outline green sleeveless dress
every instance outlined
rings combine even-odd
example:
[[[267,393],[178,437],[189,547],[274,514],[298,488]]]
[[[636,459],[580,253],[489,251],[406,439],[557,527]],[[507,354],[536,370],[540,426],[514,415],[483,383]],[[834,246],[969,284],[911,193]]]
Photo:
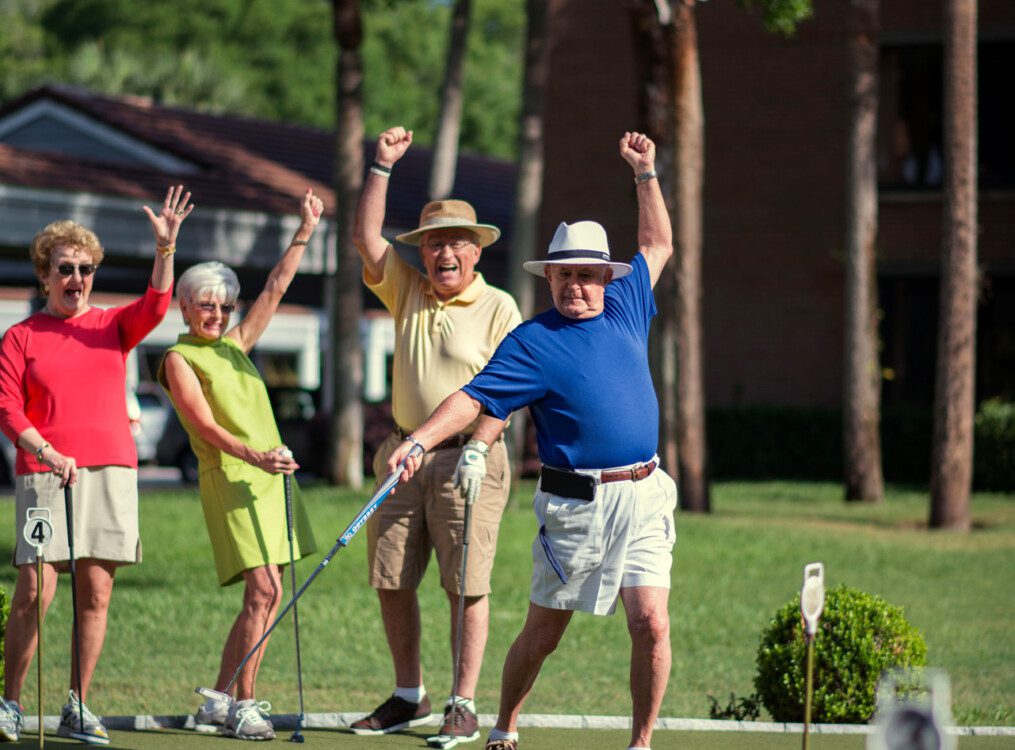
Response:
[[[241,581],[243,570],[270,564],[288,564],[289,558],[283,474],[270,474],[210,445],[181,414],[166,381],[163,356],[157,378],[173,402],[199,463],[199,490],[220,585],[225,586]],[[167,352],[179,353],[195,371],[216,422],[238,439],[256,450],[266,450],[282,445],[265,384],[250,359],[233,339],[225,336],[215,340],[185,334]],[[316,544],[297,484],[293,480],[294,559],[298,560],[316,550]]]

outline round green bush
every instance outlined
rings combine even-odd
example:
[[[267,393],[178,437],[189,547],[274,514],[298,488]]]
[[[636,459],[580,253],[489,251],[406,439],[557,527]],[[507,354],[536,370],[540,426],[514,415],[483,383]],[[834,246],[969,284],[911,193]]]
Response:
[[[867,723],[873,715],[876,705],[876,686],[883,672],[892,667],[913,667],[926,665],[926,645],[922,633],[906,620],[901,609],[878,597],[841,585],[828,591],[814,644],[814,677],[811,721],[818,723]],[[776,722],[802,722],[804,717],[806,666],[806,647],[800,613],[800,602],[798,594],[794,600],[779,610],[763,634],[757,656],[756,689],[765,707]]]

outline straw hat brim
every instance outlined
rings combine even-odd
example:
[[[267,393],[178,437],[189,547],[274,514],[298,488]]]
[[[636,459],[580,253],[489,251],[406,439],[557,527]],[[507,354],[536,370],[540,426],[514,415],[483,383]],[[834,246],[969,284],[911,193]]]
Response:
[[[523,269],[537,276],[544,276],[544,270],[547,265],[575,265],[580,266],[609,265],[613,272],[613,280],[621,278],[632,272],[632,266],[626,263],[607,261],[589,258],[571,258],[558,261],[551,260],[529,261],[523,263]]]
[[[499,238],[501,233],[499,229],[493,225],[472,223],[462,219],[461,223],[453,221],[427,226],[422,226],[413,231],[396,236],[398,241],[411,245],[419,246],[422,235],[428,232],[446,229],[461,228],[467,229],[477,234],[479,246],[486,247],[492,244]]]

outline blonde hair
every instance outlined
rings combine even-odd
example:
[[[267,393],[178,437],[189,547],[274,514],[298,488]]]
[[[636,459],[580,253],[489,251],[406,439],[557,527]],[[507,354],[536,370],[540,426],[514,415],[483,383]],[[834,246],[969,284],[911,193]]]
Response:
[[[215,298],[226,304],[231,304],[235,302],[239,294],[240,286],[237,276],[233,270],[221,262],[215,261],[208,261],[193,266],[183,273],[179,278],[176,285],[178,299],[188,302],[197,302],[207,295]]]
[[[49,224],[35,236],[30,251],[30,256],[37,275],[46,276],[49,272],[53,252],[60,247],[71,247],[83,250],[90,256],[93,263],[98,265],[104,257],[104,250],[95,233],[78,223],[70,220],[60,220]]]

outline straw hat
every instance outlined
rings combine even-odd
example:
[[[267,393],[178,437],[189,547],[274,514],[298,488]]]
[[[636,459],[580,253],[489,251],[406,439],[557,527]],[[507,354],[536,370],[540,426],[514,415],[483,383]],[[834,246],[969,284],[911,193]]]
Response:
[[[477,223],[476,212],[469,203],[459,200],[444,200],[427,203],[423,208],[420,217],[420,226],[413,231],[397,236],[396,239],[407,244],[419,246],[423,233],[439,229],[462,228],[470,230],[478,236],[478,246],[485,247],[496,241],[500,235],[500,230],[493,225]]]
[[[527,271],[536,275],[543,276],[546,265],[578,265],[582,266],[607,265],[613,270],[613,280],[628,275],[633,269],[629,264],[611,261],[605,229],[595,221],[580,221],[572,224],[560,223],[550,244],[546,260],[525,262],[522,267]]]

